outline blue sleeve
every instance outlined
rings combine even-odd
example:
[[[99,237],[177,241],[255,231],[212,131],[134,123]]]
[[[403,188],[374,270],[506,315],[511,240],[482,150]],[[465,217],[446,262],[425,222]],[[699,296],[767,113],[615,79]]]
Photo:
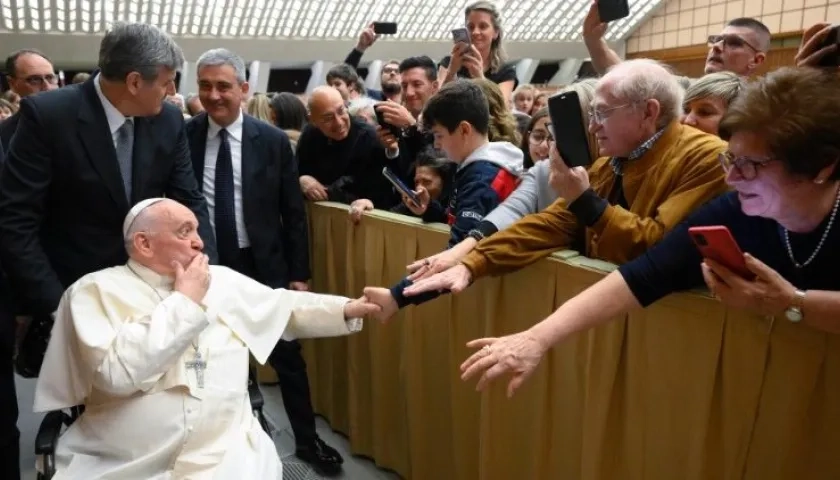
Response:
[[[457,186],[457,196],[453,214],[455,218],[450,230],[450,237],[448,248],[458,244],[467,236],[470,231],[478,227],[482,220],[498,206],[502,200],[499,195],[493,188],[493,183],[500,169],[496,166],[490,176],[481,171],[476,172],[478,165],[472,167],[470,171],[466,172]]]
[[[493,181],[499,171],[498,167],[493,168],[492,173],[488,175],[485,169],[477,168],[480,166],[476,165],[471,167],[470,171],[465,172],[457,187],[458,191],[453,214],[456,220],[450,227],[450,238],[447,249],[461,242],[471,230],[477,228],[485,216],[498,206],[501,201],[499,194],[492,187]],[[410,304],[418,305],[431,300],[446,292],[430,292],[410,297],[403,296],[402,291],[413,283],[405,278],[395,286],[391,288],[391,293],[400,308]]]
[[[740,211],[740,206],[731,193],[716,198],[700,208],[664,237],[663,240],[632,261],[621,266],[618,270],[639,303],[645,307],[672,293],[701,287],[705,284],[700,266],[703,260],[702,256],[694,244],[688,232],[689,228],[693,226],[731,225],[746,219]]]

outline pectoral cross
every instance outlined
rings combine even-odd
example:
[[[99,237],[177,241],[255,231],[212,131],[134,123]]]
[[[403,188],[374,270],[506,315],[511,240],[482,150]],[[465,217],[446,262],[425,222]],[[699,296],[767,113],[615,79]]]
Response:
[[[201,354],[197,349],[193,360],[185,362],[185,368],[195,370],[197,382],[199,388],[204,388],[204,371],[207,367],[207,363],[203,359]]]

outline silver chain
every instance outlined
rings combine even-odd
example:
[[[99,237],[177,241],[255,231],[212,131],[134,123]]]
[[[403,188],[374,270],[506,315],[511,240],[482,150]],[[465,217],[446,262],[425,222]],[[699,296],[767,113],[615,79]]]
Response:
[[[824,232],[814,251],[808,259],[801,264],[795,259],[789,237],[789,232],[785,227],[784,232],[784,238],[787,251],[790,259],[797,269],[801,269],[808,266],[817,256],[821,250],[829,234],[835,220],[837,213],[840,208],[840,188],[838,188],[834,205]]]

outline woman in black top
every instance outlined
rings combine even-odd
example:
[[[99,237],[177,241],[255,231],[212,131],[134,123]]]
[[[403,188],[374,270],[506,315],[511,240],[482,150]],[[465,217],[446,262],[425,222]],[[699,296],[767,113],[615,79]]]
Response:
[[[499,12],[492,3],[485,1],[478,1],[465,8],[465,26],[469,32],[471,44],[457,43],[453,45],[451,55],[443,58],[439,65],[438,78],[443,79],[443,85],[459,77],[464,78],[486,78],[497,84],[506,99],[511,98],[512,92],[518,83],[514,66],[505,62],[505,57],[502,45],[502,30]]]
[[[514,375],[508,387],[509,396],[531,374],[548,348],[578,331],[592,328],[638,307],[645,307],[673,292],[706,285],[726,305],[801,323],[827,332],[840,333],[840,228],[838,214],[840,203],[840,91],[835,72],[804,68],[783,68],[749,85],[731,105],[720,124],[720,136],[729,141],[729,151],[720,156],[732,191],[704,205],[653,248],[558,308],[551,316],[525,332],[495,339],[479,339],[469,345],[481,348],[463,364],[463,379],[484,371],[478,388],[507,371]],[[726,225],[745,253],[745,262],[756,278],[744,279],[715,262],[701,257],[688,234],[689,226]]]

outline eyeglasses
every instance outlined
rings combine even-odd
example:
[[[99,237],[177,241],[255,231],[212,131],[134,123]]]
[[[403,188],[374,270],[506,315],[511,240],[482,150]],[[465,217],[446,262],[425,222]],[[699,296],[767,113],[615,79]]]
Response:
[[[539,145],[544,142],[550,142],[554,140],[551,134],[544,131],[538,130],[536,131],[528,131],[528,137],[529,143],[533,145]]]
[[[755,179],[758,174],[758,170],[772,161],[772,158],[753,158],[744,156],[738,157],[728,151],[719,154],[719,160],[724,170],[727,174],[734,168],[743,179],[748,181]]]
[[[724,48],[738,49],[746,46],[756,52],[759,52],[759,50],[741,37],[733,34],[728,34],[724,35],[709,35],[707,42],[709,46],[713,46],[719,43],[722,43]]]
[[[589,117],[591,122],[598,124],[603,124],[615,111],[634,105],[631,103],[618,106],[609,108],[601,109],[589,108]]]
[[[386,67],[381,70],[382,75],[383,74],[395,74],[399,73],[399,69],[396,67]]]
[[[53,74],[49,74],[45,75],[32,75],[21,79],[30,86],[33,87],[38,87],[49,84],[50,85],[54,85],[58,83],[58,77]]]

